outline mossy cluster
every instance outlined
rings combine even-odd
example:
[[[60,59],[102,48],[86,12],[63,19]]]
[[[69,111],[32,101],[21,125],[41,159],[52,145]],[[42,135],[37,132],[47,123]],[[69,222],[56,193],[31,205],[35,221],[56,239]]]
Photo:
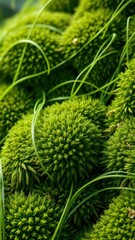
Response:
[[[93,184],[82,191],[80,195],[78,196],[71,209],[72,213],[69,217],[68,221],[69,221],[71,225],[78,229],[76,230],[80,232],[80,229],[87,226],[88,227],[93,225],[97,220],[101,213],[108,205],[105,205],[103,201],[101,201],[101,197],[99,194],[91,196],[95,191],[99,190],[103,187],[102,184]],[[51,198],[55,199],[58,205],[63,206],[67,200],[69,196],[69,189],[64,188],[64,191],[62,188],[61,192],[57,187],[57,185],[53,186],[49,186],[44,183],[43,185],[37,185],[34,190],[34,192],[39,192],[42,196],[46,192],[48,193]],[[76,193],[79,189],[81,187],[74,186],[73,192],[72,195]],[[87,181],[83,182],[84,183],[78,181],[78,186],[82,186],[87,183]],[[99,172],[98,174],[96,170],[95,177],[100,173]],[[93,177],[94,179],[94,174]]]
[[[102,144],[103,140],[102,131],[99,127],[100,121],[100,116],[105,116],[105,109],[102,104],[98,107],[97,114],[93,110],[93,105],[98,106],[98,100],[94,100],[92,105],[92,99],[88,99],[76,100],[75,101],[67,102],[60,104],[53,105],[43,110],[41,115],[35,126],[35,142],[39,157],[40,157],[45,170],[51,177],[54,183],[61,189],[64,187],[70,187],[72,183],[77,185],[78,181],[86,181],[86,178],[90,178],[90,174],[100,165],[98,158],[101,154]],[[11,184],[10,188],[14,190],[20,189],[20,185],[23,188],[32,184],[32,176],[29,176],[29,173],[37,178],[38,174],[38,170],[37,169],[41,167],[39,160],[35,153],[32,143],[31,131],[33,115],[28,115],[22,119],[13,127],[9,133],[3,148],[2,150],[3,164],[3,170],[7,180]],[[27,174],[21,173],[23,170]],[[12,171],[8,170],[12,168]],[[23,157],[25,152],[25,157]]]
[[[21,117],[29,112],[32,112],[35,103],[34,102],[33,94],[28,91],[27,91],[23,88],[14,87],[7,95],[0,100],[0,140],[1,144],[2,142],[8,133],[9,130]],[[1,98],[4,93],[4,92],[9,86],[8,84],[2,83],[0,85],[0,96]],[[36,100],[36,95],[35,97],[35,102]]]
[[[134,157],[135,151],[135,137],[134,139],[135,133],[135,118],[133,117],[130,118],[125,120],[124,122],[120,123],[113,135],[110,137],[106,143],[105,149],[104,152],[104,159],[106,167],[106,171],[124,171],[128,173],[134,173],[135,167],[135,161]],[[118,183],[122,181],[122,179],[117,179],[116,178],[115,183],[118,182]]]
[[[109,9],[100,8],[93,12],[85,12],[82,17],[78,19],[73,21],[71,25],[66,29],[62,35],[61,40],[61,45],[65,58],[70,58],[71,54],[74,56],[71,61],[79,73],[86,67],[90,66],[99,51],[98,62],[96,58],[96,65],[91,65],[91,69],[91,70],[86,79],[92,86],[85,84],[87,91],[93,90],[93,85],[100,87],[104,85],[110,78],[114,72],[117,67],[120,55],[120,51],[119,50],[123,43],[122,37],[125,31],[123,27],[125,24],[122,16],[117,17],[109,26],[105,34],[104,33],[103,29],[111,17],[113,12]],[[104,52],[105,56],[103,57],[101,53],[102,51],[107,45],[111,39],[111,38],[114,33],[118,33],[117,34],[116,38],[109,48]],[[102,48],[100,46],[106,42],[106,45]],[[83,78],[84,73],[81,77]],[[96,90],[95,86],[94,90]]]
[[[64,69],[63,66],[62,66],[54,70],[48,75],[45,78],[43,82],[42,80],[42,85],[46,92],[47,92],[46,97],[48,101],[48,105],[49,105],[55,102],[55,100],[59,99],[59,101],[63,101],[61,100],[70,98],[71,92],[73,85],[75,77],[76,79],[77,73],[77,72],[75,68],[70,64],[65,64]],[[81,87],[79,91],[78,90],[78,94],[82,94],[83,95],[85,91],[84,87]],[[79,86],[79,84],[76,85]],[[58,98],[60,97],[61,99]],[[37,84],[38,86],[38,83]]]
[[[4,206],[5,214],[5,229],[6,239],[13,239],[17,240],[26,239],[34,240],[38,239],[57,240],[99,240],[112,239],[134,240],[135,196],[133,191],[117,191],[121,188],[130,187],[134,191],[135,149],[135,64],[134,52],[135,6],[134,1],[82,0],[52,0],[48,5],[46,0],[36,2],[30,7],[28,2],[22,10],[13,17],[7,20],[0,29],[0,75],[0,160],[2,164],[2,172],[4,184],[1,180],[0,199],[0,209]],[[116,13],[116,9],[121,2],[121,10]],[[2,193],[4,188],[5,203],[4,205]],[[0,239],[2,234],[0,224]],[[125,172],[121,178],[121,171]],[[0,218],[4,219],[1,213]]]
[[[121,0],[115,0],[117,1],[109,0],[103,0],[105,1],[99,0],[88,0],[90,1],[84,0],[80,0],[80,2],[78,6],[74,15],[75,20],[76,19],[80,17],[85,13],[83,12],[93,12],[98,9],[101,8],[106,8],[104,9],[109,8],[111,10],[115,11],[120,4],[121,4]],[[128,16],[135,14],[134,8],[135,4],[132,2],[130,2],[127,6],[125,11],[124,9],[124,13],[127,17]],[[124,4],[127,3],[125,0]]]
[[[6,238],[9,239],[14,239],[18,240],[22,239],[26,240],[27,239],[39,239],[41,240],[46,239],[50,240],[61,215],[62,210],[53,200],[48,198],[48,196],[41,197],[40,195],[33,193],[32,193],[27,196],[22,192],[20,193],[17,192],[11,195],[12,196],[7,197],[6,202],[5,222],[6,226]],[[63,238],[68,239],[69,239],[68,235],[71,235],[68,233],[63,233]]]
[[[117,83],[117,89],[116,87],[114,98],[108,108],[108,113],[107,113],[109,125],[110,125],[110,130],[116,128],[117,125],[127,118],[131,118],[130,117],[135,115],[135,59],[132,59],[128,64],[126,69],[125,70],[125,71],[120,73],[118,82]]]
[[[135,220],[134,222],[135,216],[135,195],[134,191],[123,191],[117,198],[113,200],[109,207],[109,209],[105,211],[103,215],[101,216],[99,221],[95,224],[92,230],[88,231],[85,230],[83,236],[77,237],[77,240],[100,240],[107,239],[105,240],[116,239],[121,239],[125,240],[129,239],[133,240],[134,239],[135,231]]]
[[[45,112],[45,116],[44,118],[50,114],[56,114],[58,115],[65,111],[70,113],[70,111],[83,115],[83,117],[87,118],[87,119],[92,121],[98,128],[102,130],[102,132],[106,129],[107,125],[106,117],[107,111],[107,107],[98,99],[94,99],[91,97],[83,96],[79,98],[77,97],[75,97],[66,101],[64,101],[60,104],[57,102],[50,107],[51,106],[47,106]]]
[[[9,132],[1,152],[5,187],[8,191],[13,192],[22,190],[27,193],[38,187],[35,186],[45,184],[45,192],[49,193],[52,197],[56,199],[58,203],[64,205],[70,191],[72,184],[74,188],[74,193],[85,183],[91,180],[101,172],[101,160],[104,141],[104,126],[101,127],[106,111],[105,106],[101,104],[99,100],[93,100],[88,98],[76,99],[75,100],[67,101],[60,104],[54,104],[42,110],[39,118],[34,126],[32,125],[33,115],[31,114],[26,116],[15,124]],[[79,211],[77,210],[73,216],[72,220],[76,226],[79,226],[88,220],[96,219],[100,211],[103,207],[102,204],[95,204],[100,202],[100,198],[96,196],[92,201],[89,199]],[[77,202],[81,202],[82,196],[87,196],[92,192],[93,188],[89,188],[80,198]],[[96,206],[92,212],[91,210],[91,206]],[[84,211],[89,213],[84,215]],[[57,192],[57,194],[52,194],[53,192]],[[34,130],[34,136],[32,133]],[[33,143],[34,139],[35,146]]]
[[[5,40],[2,45],[2,46],[1,50],[3,54],[7,49],[7,45],[9,50],[8,51],[3,58],[3,60],[1,64],[1,72],[2,70],[4,76],[10,76],[11,79],[13,79],[18,67],[21,56],[22,56],[23,50],[26,47],[24,56],[19,74],[19,78],[39,73],[42,71],[48,71],[48,66],[47,62],[49,62],[50,67],[52,67],[57,64],[62,60],[62,56],[60,52],[60,49],[58,41],[60,35],[56,33],[50,34],[50,30],[45,28],[41,30],[40,28],[34,28],[30,38],[28,38],[29,30],[24,28],[19,31],[15,32],[15,34],[10,33]],[[43,54],[40,49],[41,49],[45,52],[46,58]],[[26,41],[23,42],[19,41],[22,39]],[[41,47],[36,47],[36,45],[40,46]],[[12,68],[12,71],[9,70]]]
[[[19,190],[23,190],[27,191],[28,188],[30,190],[33,186],[34,181],[39,183],[40,164],[34,151],[34,149],[32,143],[31,131],[32,121],[32,116],[31,114],[26,116],[14,125],[9,133],[7,137],[4,145],[2,149],[2,157],[3,173],[5,177],[5,186],[6,184],[8,189],[9,188],[11,192]]]
[[[27,80],[22,83],[27,86],[34,86],[35,89],[41,91],[44,89],[44,91],[48,92],[57,85],[58,85],[66,81],[68,82],[72,79],[72,82],[61,87],[50,93],[49,94],[48,98],[55,98],[61,96],[63,92],[65,95],[69,96],[72,88],[73,80],[76,78],[77,72],[70,64],[65,64],[61,67],[52,71],[52,68],[61,63],[64,59],[62,51],[59,43],[62,32],[67,28],[71,21],[71,14],[62,12],[52,12],[45,10],[42,12],[34,26],[33,24],[39,11],[34,10],[33,11],[27,12],[23,15],[23,12],[17,14],[11,20],[11,27],[8,20],[5,25],[5,36],[3,37],[1,49],[0,50],[3,57],[1,63],[1,73],[2,77],[6,82],[11,83],[17,71],[21,57],[24,54],[20,69],[19,69],[16,80],[26,77]],[[29,34],[33,26],[33,29],[30,35]],[[30,76],[35,74],[35,78]],[[81,88],[81,93],[85,93],[84,92]],[[41,75],[37,76],[39,72]],[[12,71],[9,70],[12,68]]]

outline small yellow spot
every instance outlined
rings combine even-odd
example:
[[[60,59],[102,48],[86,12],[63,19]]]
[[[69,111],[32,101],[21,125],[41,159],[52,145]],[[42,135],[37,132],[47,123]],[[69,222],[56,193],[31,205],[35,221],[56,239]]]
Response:
[[[75,46],[78,42],[78,38],[74,38],[72,41],[72,42]]]
[[[132,219],[135,218],[135,210],[131,209],[130,207],[128,210],[128,217]]]

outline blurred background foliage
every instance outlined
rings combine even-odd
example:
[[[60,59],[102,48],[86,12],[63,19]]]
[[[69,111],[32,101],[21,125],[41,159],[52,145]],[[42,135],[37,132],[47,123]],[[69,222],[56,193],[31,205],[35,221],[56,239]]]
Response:
[[[9,18],[19,11],[20,11],[20,10],[24,4],[24,3],[28,2],[26,3],[31,2],[35,2],[37,1],[29,0],[0,0],[0,24],[2,24],[5,19]]]
[[[10,17],[16,13],[18,11],[19,11],[23,4],[25,0],[15,0],[17,1],[13,0],[0,0],[0,20],[4,20],[6,18]]]

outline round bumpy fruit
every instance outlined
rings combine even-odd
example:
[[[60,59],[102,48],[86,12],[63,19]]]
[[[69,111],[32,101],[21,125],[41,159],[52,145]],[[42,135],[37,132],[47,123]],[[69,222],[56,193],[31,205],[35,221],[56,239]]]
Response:
[[[135,192],[133,191],[124,191],[115,199],[113,201],[110,205],[108,210],[106,210],[99,220],[94,226],[92,230],[84,232],[83,236],[77,237],[77,240],[105,240],[103,239],[110,240],[119,240],[117,239],[128,240],[126,239],[134,240],[135,232]]]

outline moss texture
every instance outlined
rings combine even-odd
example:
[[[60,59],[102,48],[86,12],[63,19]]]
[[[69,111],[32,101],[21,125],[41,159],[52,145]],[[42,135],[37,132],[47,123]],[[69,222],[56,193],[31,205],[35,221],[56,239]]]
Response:
[[[128,173],[134,173],[135,167],[135,162],[134,158],[135,150],[135,138],[134,140],[135,132],[135,118],[133,117],[129,118],[131,119],[126,119],[124,122],[120,123],[117,129],[114,134],[110,137],[106,144],[105,150],[104,153],[104,161],[106,165],[106,171],[125,171]],[[116,179],[115,182],[119,182],[118,183],[122,181],[122,179]]]
[[[96,125],[89,120],[84,117],[80,114],[70,111],[71,112],[65,111],[59,114],[51,113],[47,117],[44,115],[40,118],[36,128],[35,135],[35,139],[37,146],[38,151],[43,163],[44,167],[50,175],[53,182],[57,185],[59,189],[71,187],[72,182],[75,186],[79,180],[83,181],[91,175],[96,167],[100,164],[99,161],[100,154],[102,147],[102,139],[101,132]]]
[[[117,124],[121,123],[124,119],[129,118],[135,115],[135,59],[132,59],[128,65],[125,71],[120,73],[118,82],[117,83],[117,89],[116,87],[114,98],[108,108],[108,112],[107,117],[108,115],[108,121],[110,126],[110,130],[116,128]]]
[[[86,232],[85,230],[84,236],[78,237],[77,240],[102,240],[104,239],[109,240],[113,239],[116,240],[120,239],[124,240],[131,239],[129,240],[134,240],[135,230],[135,220],[134,222],[135,216],[135,195],[134,191],[125,191],[122,193],[115,199],[113,201],[110,205],[108,210],[105,211],[98,222],[94,225],[93,230],[88,231]]]
[[[0,102],[0,141],[5,138],[10,128],[24,115],[29,112],[32,112],[36,99],[36,95],[34,100],[33,96],[34,95],[24,89],[25,88],[14,87]],[[0,85],[0,98],[4,92],[9,86],[9,85],[2,83]]]
[[[74,210],[68,219],[68,222],[78,230],[76,231],[78,231],[85,226],[89,227],[90,225],[92,226],[97,220],[101,213],[105,207],[103,201],[100,194],[94,195],[94,193],[97,191],[102,187],[100,183],[98,184],[93,184],[90,186],[84,189],[81,193],[76,199],[71,208],[69,214],[74,208]],[[67,188],[61,189],[57,188],[57,184],[55,185],[49,186],[45,183],[40,184],[42,185],[37,185],[34,190],[36,192],[40,192],[41,195],[47,194],[56,201],[59,206],[65,206],[67,199],[69,195],[70,189],[65,189]],[[89,180],[92,180],[90,175],[90,179],[82,183],[82,181],[78,181],[77,185],[74,185],[72,195],[76,193],[84,184],[88,183]],[[99,174],[96,170],[96,172],[92,174],[94,179],[94,175],[95,173],[95,178]],[[89,196],[93,194],[93,196],[91,197]]]
[[[45,239],[51,240],[51,238],[54,232],[60,218],[62,211],[58,205],[56,205],[54,201],[50,199],[46,196],[42,197],[40,195],[32,193],[27,196],[25,196],[23,192],[19,193],[16,192],[16,193],[9,196],[6,200],[6,211],[5,216],[6,234],[6,238],[9,239],[19,240],[22,239],[35,239],[39,240],[38,239],[42,240]],[[69,233],[63,233],[63,238],[68,239],[70,239],[68,237]]]
[[[93,12],[100,8],[108,8],[114,11],[118,6],[121,2],[121,0],[115,0],[117,1],[109,0],[103,0],[105,1],[99,0],[88,0],[90,1],[84,0],[80,0],[80,2],[76,10],[74,17],[76,19],[80,17],[85,13],[83,12]],[[133,3],[131,3],[125,8],[124,13],[127,17],[128,16],[135,14],[134,8],[135,4]],[[123,2],[126,3],[126,2],[127,1]]]
[[[32,119],[32,115],[28,115],[15,124],[9,132],[3,147],[1,155],[2,155],[2,162],[4,179],[6,188],[9,188],[9,191],[13,192],[14,191],[18,190],[18,191],[22,190],[26,191],[32,189],[34,182],[38,182],[41,177],[39,174],[40,165],[34,150],[32,143],[31,131]]]
[[[77,6],[79,2],[79,0],[54,0],[56,1],[52,1],[47,7],[48,10],[49,8],[49,10],[54,12],[56,11],[65,12],[74,13],[75,9]],[[45,3],[47,3],[47,0],[41,0],[42,4]]]
[[[103,37],[103,32],[95,38],[95,36],[105,25],[112,15],[112,11],[105,9],[97,9],[99,10],[89,13],[87,12],[81,17],[77,20],[73,21],[71,25],[66,29],[61,38],[61,45],[66,58],[70,58],[73,54],[77,54],[71,59],[72,64],[76,67],[79,73],[92,62],[98,51],[103,43],[104,43],[107,39],[108,43],[111,38],[112,34],[117,32],[117,36],[115,40],[111,45],[104,53],[111,54],[101,59],[97,62],[87,78],[87,81],[97,86],[102,86],[105,82],[109,80],[114,72],[118,64],[119,58],[119,51],[123,44],[122,37],[125,31],[125,28],[123,28],[125,21],[123,20],[123,16],[119,16],[119,18],[117,18],[112,22],[107,30],[106,34]],[[92,85],[88,88],[86,84],[86,89],[93,89]],[[93,39],[90,43],[88,42]],[[80,77],[83,78],[83,76]]]
[[[14,33],[11,33],[5,38],[1,48],[1,52],[4,53],[5,50],[11,48],[7,53],[2,60],[1,65],[1,71],[3,75],[3,77],[7,77],[8,75],[12,80],[14,76],[18,67],[19,62],[22,55],[23,50],[26,45],[26,43],[19,43],[13,47],[11,46],[17,42],[18,41],[22,39],[26,39],[27,42],[29,30],[24,28]],[[48,60],[50,65],[50,67],[52,67],[62,61],[62,57],[61,52],[59,46],[59,39],[60,35],[57,33],[53,33],[48,29],[44,29],[38,28],[34,28],[34,29],[31,35],[30,40],[39,45],[42,49]],[[25,53],[20,70],[18,77],[19,78],[27,76],[38,73],[42,71],[47,71],[48,67],[45,59],[43,55],[39,49],[31,43],[27,43],[27,47]],[[43,76],[38,78],[38,85],[40,85],[41,78],[43,82]],[[32,85],[34,84],[34,80],[32,78]]]
[[[102,129],[98,126],[101,117],[101,123],[103,119],[105,109],[102,104],[98,106],[97,117],[93,110],[91,105],[91,111],[89,105],[93,101],[90,99],[89,101],[85,100],[79,100],[75,102],[67,103],[61,105],[57,104],[44,109],[41,113],[35,127],[35,141],[38,157],[36,156],[32,142],[31,128],[32,124],[32,115],[26,116],[13,127],[9,133],[2,150],[3,166],[3,172],[5,176],[5,180],[10,187],[11,191],[23,189],[26,191],[32,188],[38,181],[42,181],[42,177],[47,180],[48,184],[52,184],[48,178],[47,174],[40,176],[44,172],[40,164],[41,160],[45,170],[51,177],[53,184],[58,186],[59,190],[66,188],[70,188],[72,183],[78,187],[78,180],[81,184],[88,179],[93,178],[93,172],[100,168],[100,159],[102,154],[103,140]],[[96,100],[93,104],[96,109]]]
[[[135,25],[135,14],[130,18],[128,28],[128,42],[129,40],[128,47],[128,59],[130,60],[134,58],[135,58],[135,37],[134,33]]]
[[[107,107],[102,103],[101,103],[99,99],[94,99],[90,97],[86,97],[85,96],[81,97],[75,97],[72,99],[67,100],[62,102],[62,104],[56,103],[51,106],[47,107],[44,112],[44,114],[48,116],[50,114],[55,114],[59,115],[60,114],[64,111],[66,111],[70,113],[71,111],[73,112],[77,112],[75,113],[80,114],[87,118],[89,120],[90,120],[103,131],[105,130],[106,126],[106,117]]]
[[[49,74],[44,82],[43,86],[46,91],[47,104],[49,105],[55,102],[61,102],[67,98],[68,99],[70,98],[71,92],[72,87],[75,80],[78,74],[75,68],[70,64],[64,64],[64,65],[54,70]],[[85,89],[82,86],[78,92],[78,95],[83,94],[85,93]],[[63,99],[59,99],[62,97],[63,97]],[[78,87],[78,84],[77,85]]]
[[[44,10],[38,18],[37,23],[36,21],[36,26],[38,26],[46,28],[52,27],[57,28],[56,30],[61,32],[65,30],[69,25],[71,21],[71,14],[62,12],[53,12],[53,13],[49,11]],[[38,12],[33,10],[33,11],[23,14],[20,17],[20,13],[17,15],[12,19],[10,19],[11,25],[13,27],[8,26],[8,24],[6,24],[5,28],[8,27],[10,31],[12,31],[16,28],[21,28],[25,26],[28,28],[29,27],[33,24],[37,16]],[[21,27],[20,25],[21,23]],[[55,29],[54,30],[55,32]]]

